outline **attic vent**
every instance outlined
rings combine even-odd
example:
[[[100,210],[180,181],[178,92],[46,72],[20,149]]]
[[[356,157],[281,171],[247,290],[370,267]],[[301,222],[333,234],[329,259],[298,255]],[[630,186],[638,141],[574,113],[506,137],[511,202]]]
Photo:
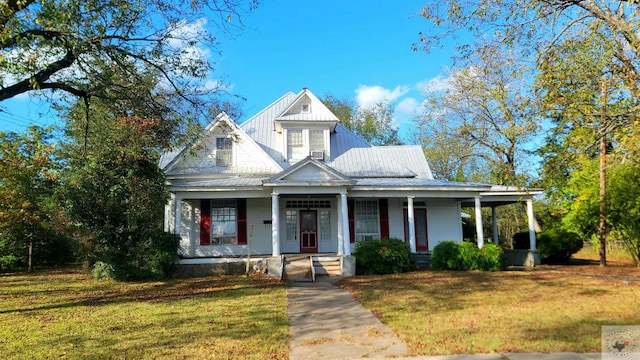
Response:
[[[324,161],[324,151],[312,151],[311,153],[311,157],[317,160]]]

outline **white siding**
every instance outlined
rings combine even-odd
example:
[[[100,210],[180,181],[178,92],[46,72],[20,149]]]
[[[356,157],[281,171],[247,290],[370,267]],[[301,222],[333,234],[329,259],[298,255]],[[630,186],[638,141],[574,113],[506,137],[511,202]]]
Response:
[[[406,201],[406,198],[392,198],[388,200],[389,227],[389,236],[393,238],[397,238],[403,240],[405,236],[404,231],[403,201]]]
[[[262,151],[256,144],[249,140],[244,139],[240,137],[234,139],[232,154],[232,166],[226,167],[220,167],[216,166],[216,138],[228,136],[219,128],[215,127],[194,149],[194,153],[189,152],[185,152],[182,159],[179,159],[175,166],[171,170],[168,174],[211,174],[215,173],[226,174],[274,174],[280,171],[267,154]]]
[[[429,250],[431,250],[442,241],[451,240],[458,242],[462,242],[462,228],[460,210],[458,203],[454,200],[442,199],[443,200],[427,199],[427,213]]]
[[[200,200],[193,200],[191,201],[183,201],[181,241],[181,254],[186,257],[210,257],[236,255],[247,255],[248,245],[200,245]],[[271,206],[270,199],[247,199],[247,232],[249,237],[248,241],[251,241],[251,253],[255,255],[269,255],[272,253],[271,241],[271,224],[264,224],[264,220],[271,220]],[[251,227],[253,224],[253,235],[251,238]]]

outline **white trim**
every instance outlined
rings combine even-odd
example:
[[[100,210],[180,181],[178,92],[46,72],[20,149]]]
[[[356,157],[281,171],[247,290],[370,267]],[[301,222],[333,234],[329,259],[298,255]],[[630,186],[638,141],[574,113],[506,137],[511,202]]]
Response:
[[[247,259],[246,258],[200,258],[180,259],[178,264],[185,265],[208,264],[231,263],[246,263]],[[251,260],[252,262],[257,261],[263,261],[265,258],[255,257],[252,256]]]
[[[408,203],[407,208],[407,213],[409,232],[409,237],[410,253],[417,253],[416,240],[415,227],[414,200],[415,196],[407,196]]]
[[[482,248],[484,244],[484,238],[482,222],[481,203],[480,197],[478,196],[474,198],[475,202],[475,206],[476,224],[476,229],[478,245],[479,248]]]

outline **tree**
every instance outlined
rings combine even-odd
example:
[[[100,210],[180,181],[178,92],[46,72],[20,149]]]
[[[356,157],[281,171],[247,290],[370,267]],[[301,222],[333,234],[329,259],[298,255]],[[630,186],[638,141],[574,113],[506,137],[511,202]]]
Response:
[[[515,56],[492,49],[484,49],[478,51],[468,67],[450,70],[445,86],[433,90],[425,94],[424,112],[417,121],[416,134],[428,151],[438,153],[439,149],[433,147],[446,142],[450,144],[445,147],[450,155],[461,159],[476,158],[483,168],[484,172],[490,175],[488,181],[500,184],[511,185],[524,184],[524,173],[518,173],[517,167],[525,156],[527,143],[533,138],[538,128],[538,121],[534,114],[531,97],[523,78],[523,74],[526,70],[517,60]],[[455,175],[463,169],[444,169]],[[454,162],[445,160],[444,164],[449,164]]]
[[[385,102],[378,103],[373,106],[364,108],[358,107],[352,99],[340,99],[330,95],[325,95],[323,102],[340,120],[341,124],[363,138],[372,145],[398,145],[403,143],[398,136],[398,127],[394,125],[393,112],[391,105]]]
[[[638,27],[640,23],[640,3],[622,0],[614,1],[590,0],[541,0],[524,2],[510,2],[482,0],[450,0],[443,2],[430,0],[422,9],[421,14],[428,22],[430,29],[421,33],[419,42],[414,44],[414,50],[421,49],[427,51],[434,47],[442,44],[443,39],[452,37],[457,38],[464,37],[471,40],[457,45],[458,60],[462,61],[477,48],[487,47],[487,41],[497,48],[508,46],[517,48],[522,57],[537,60],[563,42],[596,29],[614,44],[613,60],[611,64],[611,71],[621,75],[625,85],[635,98],[639,98],[640,62],[640,34]]]
[[[254,8],[257,4],[256,0],[240,1],[229,0],[177,1],[154,0],[142,2],[122,0],[59,1],[55,0],[10,0],[0,3],[0,101],[25,93],[49,94],[49,90],[62,92],[61,96],[49,99],[72,102],[79,97],[88,105],[92,99],[101,99],[115,103],[135,99],[147,116],[162,119],[172,116],[192,120],[205,113],[210,103],[215,103],[213,96],[221,90],[220,85],[206,86],[203,81],[211,69],[208,53],[215,42],[212,26],[224,29],[234,26],[244,7]]]
[[[80,104],[68,113],[67,133],[70,141],[64,148],[69,167],[65,173],[67,209],[70,215],[85,231],[84,235],[90,244],[90,263],[97,263],[96,270],[106,269],[107,274],[94,274],[100,277],[105,275],[125,280],[148,278],[160,278],[171,275],[177,257],[178,237],[162,231],[164,209],[168,196],[164,175],[158,164],[160,150],[171,137],[171,132],[167,132],[165,123],[158,119],[133,116],[123,117],[110,103],[94,102],[90,107],[91,121],[95,124],[87,134],[84,130],[84,111]]]
[[[26,132],[21,134],[0,132],[0,270],[6,270],[18,267],[27,267],[30,271],[33,265],[49,265],[60,264],[73,259],[73,250],[68,239],[65,235],[64,220],[61,221],[61,209],[57,200],[56,194],[60,186],[59,172],[60,164],[50,130],[31,126]]]

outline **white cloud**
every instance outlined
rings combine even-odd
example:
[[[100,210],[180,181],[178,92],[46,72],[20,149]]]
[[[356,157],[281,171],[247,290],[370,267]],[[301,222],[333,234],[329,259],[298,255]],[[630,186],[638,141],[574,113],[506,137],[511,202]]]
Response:
[[[409,92],[410,88],[406,86],[397,86],[393,89],[388,89],[378,85],[371,86],[361,85],[355,90],[356,96],[356,100],[360,108],[367,108],[383,102],[391,103],[399,98]]]
[[[416,114],[421,104],[418,100],[412,97],[408,97],[401,100],[395,107],[395,111],[397,115],[402,116],[412,116]]]
[[[416,88],[423,94],[428,94],[445,90],[451,87],[451,77],[439,75],[433,78],[416,83]]]

